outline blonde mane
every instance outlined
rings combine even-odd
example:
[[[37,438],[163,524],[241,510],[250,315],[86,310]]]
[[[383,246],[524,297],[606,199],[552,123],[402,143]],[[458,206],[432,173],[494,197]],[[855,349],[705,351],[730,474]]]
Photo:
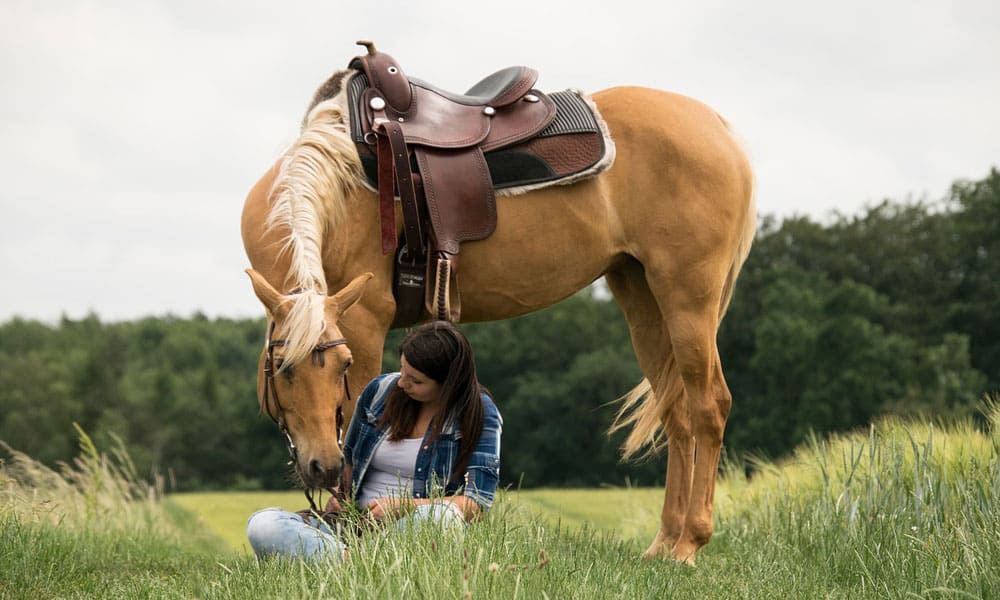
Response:
[[[289,254],[290,265],[283,286],[296,292],[288,296],[293,305],[278,334],[285,340],[284,364],[293,364],[307,356],[325,330],[324,299],[329,294],[322,260],[323,242],[328,232],[343,221],[347,197],[358,180],[361,170],[360,160],[350,136],[347,110],[344,102],[346,86],[342,85],[337,94],[315,104],[309,110],[298,138],[286,152],[270,192],[272,203],[265,225],[269,231],[280,230],[284,235],[280,252]]]

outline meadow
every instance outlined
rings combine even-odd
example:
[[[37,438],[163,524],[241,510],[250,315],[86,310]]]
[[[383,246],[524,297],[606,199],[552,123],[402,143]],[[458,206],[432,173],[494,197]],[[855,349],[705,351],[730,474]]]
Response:
[[[300,493],[163,495],[161,488],[139,481],[122,452],[99,453],[81,432],[81,457],[60,471],[49,471],[26,456],[12,453],[0,469],[0,598],[23,598],[682,598],[1000,598],[1000,411],[990,407],[985,423],[884,420],[865,431],[809,441],[783,462],[728,463],[716,497],[716,536],[699,555],[696,568],[638,558],[656,529],[661,489],[507,490],[488,517],[458,537],[429,531],[366,536],[353,545],[348,561],[310,564],[293,561],[258,561],[246,552],[242,530],[247,514],[264,505],[302,508]]]
[[[540,518],[545,524],[568,530],[589,527],[599,531],[614,531],[625,540],[638,539],[654,534],[664,490],[657,488],[607,488],[598,489],[550,489],[500,492],[497,503],[509,513]],[[167,497],[166,502],[194,515],[211,534],[221,539],[230,550],[239,553],[249,553],[245,532],[247,517],[261,507],[278,506],[288,510],[299,510],[309,506],[301,491],[281,492],[207,492],[176,494]]]

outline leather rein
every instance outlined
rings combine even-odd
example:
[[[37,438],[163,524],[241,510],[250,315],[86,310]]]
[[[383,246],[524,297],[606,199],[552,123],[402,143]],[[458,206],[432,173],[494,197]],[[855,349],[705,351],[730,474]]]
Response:
[[[267,413],[276,423],[286,438],[290,458],[288,465],[295,465],[298,460],[297,449],[290,434],[274,380],[276,369],[274,357],[274,348],[286,346],[286,341],[273,339],[276,323],[272,321],[269,327],[266,341],[266,353],[263,367],[264,383],[262,392],[261,405]],[[337,338],[315,345],[312,350],[312,363],[321,368],[325,367],[325,350],[348,343],[345,338]],[[343,437],[344,419],[343,402],[336,408],[337,443],[339,448],[343,448]],[[321,512],[314,501],[312,489],[306,488],[305,495],[313,511]],[[352,402],[346,370],[342,377],[347,404]],[[270,410],[273,403],[275,417]],[[337,495],[337,491],[331,488],[330,492]]]

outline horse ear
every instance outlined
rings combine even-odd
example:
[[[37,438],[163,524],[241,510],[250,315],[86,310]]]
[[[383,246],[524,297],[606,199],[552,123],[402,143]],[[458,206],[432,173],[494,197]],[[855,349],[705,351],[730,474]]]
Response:
[[[327,306],[334,306],[338,314],[342,314],[359,301],[366,285],[374,276],[370,271],[357,277],[341,290],[335,294],[327,298]]]
[[[285,298],[282,294],[275,289],[265,278],[253,269],[247,269],[245,272],[249,275],[255,294],[265,307],[271,314],[276,314],[277,310],[282,304]]]

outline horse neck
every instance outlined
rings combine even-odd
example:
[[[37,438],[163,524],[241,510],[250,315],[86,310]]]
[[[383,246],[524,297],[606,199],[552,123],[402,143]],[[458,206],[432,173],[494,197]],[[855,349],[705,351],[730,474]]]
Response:
[[[392,269],[392,256],[384,256],[381,251],[380,235],[380,223],[378,211],[378,198],[374,193],[359,184],[347,195],[343,221],[335,227],[328,228],[324,240],[323,263],[328,285],[331,291],[337,291],[360,273],[373,272],[378,277],[385,275],[387,281]]]

